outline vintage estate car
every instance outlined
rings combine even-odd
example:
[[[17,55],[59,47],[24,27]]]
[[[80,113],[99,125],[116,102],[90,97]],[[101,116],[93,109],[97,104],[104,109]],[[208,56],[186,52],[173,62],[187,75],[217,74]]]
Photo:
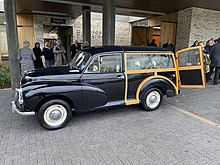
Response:
[[[24,116],[36,115],[40,125],[45,128],[50,130],[62,128],[67,125],[72,116],[72,111],[81,112],[110,108],[141,103],[144,109],[148,111],[156,110],[161,104],[163,96],[171,97],[178,94],[180,88],[205,88],[205,80],[203,66],[203,59],[201,47],[195,47],[182,50],[177,52],[175,56],[172,52],[162,48],[150,47],[118,46],[105,46],[93,48],[85,49],[77,53],[68,66],[56,67],[34,70],[27,73],[21,80],[21,87],[16,90],[15,98],[12,102],[12,111]]]

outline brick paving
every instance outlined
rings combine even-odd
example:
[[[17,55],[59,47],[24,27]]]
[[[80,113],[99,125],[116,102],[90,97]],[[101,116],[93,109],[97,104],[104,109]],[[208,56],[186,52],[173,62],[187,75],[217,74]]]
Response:
[[[164,101],[169,104],[162,104],[161,108],[153,112],[146,112],[142,110],[141,106],[131,106],[117,109],[98,111],[80,114],[73,114],[73,117],[68,126],[60,130],[52,131],[48,131],[40,127],[35,117],[23,117],[12,113],[10,103],[14,95],[12,90],[0,90],[0,165],[7,165],[13,164],[18,165],[23,164],[56,165],[128,165],[200,165],[216,165],[220,164],[220,133],[219,128],[210,125],[193,118],[175,110],[170,104],[177,106],[183,109],[197,114],[220,123],[220,117],[219,113],[220,109],[220,86],[213,86],[209,85],[207,89],[203,89],[183,90],[179,96],[170,99],[164,98]]]

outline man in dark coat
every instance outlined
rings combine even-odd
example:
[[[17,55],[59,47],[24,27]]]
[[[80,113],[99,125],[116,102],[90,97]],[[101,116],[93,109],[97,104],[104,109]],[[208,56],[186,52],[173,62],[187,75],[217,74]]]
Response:
[[[220,72],[220,37],[218,40],[218,43],[214,45],[212,49],[210,55],[211,63],[210,67],[211,66],[210,70],[213,70],[215,68],[214,83],[214,85],[217,85],[218,84],[218,80]]]
[[[170,39],[169,38],[165,44],[164,43],[162,47],[167,49],[173,52],[174,52],[174,48],[173,44],[172,44]]]
[[[80,43],[79,45],[78,40],[75,40],[75,45],[74,43],[71,47],[71,54],[72,52],[71,58],[73,59],[75,55],[81,48]]]
[[[152,41],[148,46],[152,46],[157,47],[156,40],[154,38]]]

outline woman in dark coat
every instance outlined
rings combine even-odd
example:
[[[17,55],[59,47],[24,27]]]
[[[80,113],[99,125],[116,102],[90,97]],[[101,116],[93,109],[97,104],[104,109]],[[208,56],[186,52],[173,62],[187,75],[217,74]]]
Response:
[[[42,52],[40,48],[40,44],[37,42],[36,41],[35,46],[33,49],[34,53],[36,57],[36,60],[34,62],[35,69],[40,68],[44,68],[43,63],[41,57],[42,59]]]
[[[205,47],[204,47],[206,51],[206,54],[207,52],[210,56],[212,48],[213,45],[212,40],[208,40]]]

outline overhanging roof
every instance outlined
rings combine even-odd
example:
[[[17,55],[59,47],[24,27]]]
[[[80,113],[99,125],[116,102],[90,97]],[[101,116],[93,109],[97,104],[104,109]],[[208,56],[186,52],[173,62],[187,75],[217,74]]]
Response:
[[[191,7],[197,7],[215,10],[220,10],[220,5],[219,0],[163,0],[116,0],[116,13],[118,14],[136,16],[140,16],[149,18],[150,17],[161,15],[178,11],[179,10]],[[75,18],[82,14],[82,6],[91,6],[91,10],[94,12],[102,12],[102,8],[103,0],[17,0],[17,9],[18,13],[33,13],[48,14],[57,15],[70,16]]]

